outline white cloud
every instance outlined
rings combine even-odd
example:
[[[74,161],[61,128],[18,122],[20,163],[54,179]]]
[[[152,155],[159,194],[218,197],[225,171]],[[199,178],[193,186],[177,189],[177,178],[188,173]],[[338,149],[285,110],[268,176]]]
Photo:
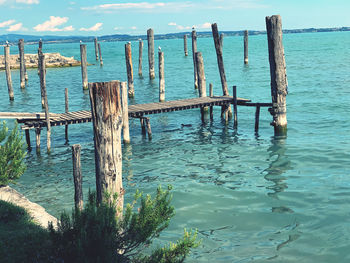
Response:
[[[39,32],[46,31],[54,32],[63,31],[72,31],[75,29],[71,26],[69,26],[62,28],[56,28],[59,26],[66,23],[68,21],[68,17],[60,17],[50,16],[50,20],[45,21],[45,22],[34,27],[34,30]]]
[[[16,3],[33,4],[39,4],[39,0],[16,0]]]
[[[174,26],[178,25],[174,22],[171,22],[167,24],[170,26]]]
[[[27,28],[24,28],[22,23],[16,23],[18,24],[11,25],[7,30],[8,32],[21,31],[27,31]]]
[[[198,26],[197,27],[201,29],[210,29],[211,27],[211,23],[207,22],[203,24]]]
[[[132,26],[131,28],[132,30],[136,30],[138,28],[136,26]]]
[[[16,21],[12,19],[12,20],[5,21],[0,23],[0,28],[9,26],[15,22]]]
[[[102,29],[101,26],[102,28],[103,23],[96,23],[95,25],[89,28],[81,28],[78,30],[83,31],[98,31]]]

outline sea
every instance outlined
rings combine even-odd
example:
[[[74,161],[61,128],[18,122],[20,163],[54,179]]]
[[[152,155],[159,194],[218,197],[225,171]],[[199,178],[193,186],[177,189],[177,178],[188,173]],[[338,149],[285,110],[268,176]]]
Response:
[[[169,225],[154,243],[155,248],[182,237],[184,229],[198,231],[197,237],[202,243],[187,257],[186,262],[350,262],[350,32],[316,33],[285,34],[283,38],[288,82],[287,109],[288,131],[286,137],[275,137],[271,124],[272,118],[266,107],[261,109],[259,132],[254,133],[255,107],[238,107],[238,128],[234,130],[232,119],[226,124],[220,117],[220,107],[214,108],[214,119],[202,123],[199,109],[150,115],[153,137],[151,141],[142,134],[139,119],[130,119],[131,144],[123,147],[123,184],[126,191],[126,202],[130,202],[137,188],[145,194],[154,195],[158,186],[166,187],[172,184],[172,203],[176,213]],[[91,123],[69,125],[69,142],[65,143],[64,126],[52,128],[52,153],[46,154],[46,129],[41,132],[41,153],[37,154],[35,148],[35,132],[31,130],[32,151],[24,158],[28,169],[13,187],[32,201],[41,205],[54,216],[59,216],[63,210],[70,212],[74,205],[74,185],[72,175],[72,144],[80,144],[82,148],[81,158],[84,198],[95,186],[94,144]],[[129,100],[129,104],[158,102],[158,46],[164,52],[166,101],[198,97],[198,91],[194,89],[193,64],[190,38],[188,38],[189,56],[184,55],[183,39],[155,40],[155,57],[156,79],[150,80],[148,76],[147,41],[144,41],[143,58],[143,77],[138,76],[138,41],[131,41],[134,72],[135,98]],[[233,85],[237,86],[237,96],[256,102],[271,102],[270,77],[266,35],[251,35],[249,39],[249,65],[243,64],[243,36],[225,36],[223,43],[224,64],[230,93]],[[64,89],[69,88],[69,110],[90,110],[89,93],[83,90],[80,66],[60,68],[48,68],[46,77],[49,111],[55,113],[65,112]],[[101,42],[103,66],[96,61],[93,42],[87,44],[89,82],[118,80],[127,81],[124,42]],[[28,69],[28,81],[25,89],[20,88],[18,70],[11,70],[15,97],[13,103],[8,100],[5,72],[0,70],[1,111],[20,112],[41,112],[40,87],[37,69]],[[221,85],[213,38],[198,38],[198,51],[203,53],[207,90],[212,82],[215,95],[222,95]],[[43,43],[43,53],[58,52],[64,56],[80,59],[79,43]],[[37,45],[25,45],[25,53],[37,53]],[[18,46],[11,46],[11,54],[18,54]],[[7,125],[12,129],[14,122],[7,119]]]

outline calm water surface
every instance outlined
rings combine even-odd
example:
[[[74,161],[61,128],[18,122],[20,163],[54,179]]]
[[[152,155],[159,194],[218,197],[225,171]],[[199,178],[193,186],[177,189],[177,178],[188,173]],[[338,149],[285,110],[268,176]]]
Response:
[[[254,135],[254,117],[255,109],[238,107],[239,128],[236,132],[231,121],[227,126],[219,119],[220,109],[215,109],[213,122],[201,124],[199,109],[151,116],[153,138],[151,142],[141,136],[138,120],[131,120],[131,145],[123,148],[123,172],[127,201],[137,188],[146,193],[154,193],[158,185],[173,184],[173,204],[177,212],[169,227],[161,236],[161,242],[172,241],[181,236],[183,228],[197,228],[202,245],[192,253],[186,262],[349,262],[350,233],[350,102],[350,32],[295,34],[284,35],[284,42],[289,86],[288,105],[288,138],[273,138],[273,129],[269,124],[272,119],[266,108],[262,109],[259,134]],[[42,132],[42,153],[38,156],[34,151],[26,156],[28,168],[15,187],[31,200],[39,203],[57,217],[63,209],[72,209],[74,190],[72,176],[71,145],[77,143],[82,144],[82,163],[85,197],[89,188],[95,188],[92,124],[69,126],[69,146],[64,143],[64,127],[52,128],[53,152],[48,156],[45,151],[46,133]],[[266,36],[251,36],[249,44],[249,66],[243,66],[243,37],[224,37],[224,61],[229,86],[237,85],[239,96],[262,102],[270,102],[269,69]],[[185,57],[183,53],[183,39],[154,41],[156,46],[161,46],[165,54],[166,99],[171,100],[198,96],[193,87],[193,69],[191,56]],[[47,88],[50,112],[64,112],[64,88],[69,87],[70,110],[90,109],[88,93],[82,91],[80,67],[47,69]],[[1,111],[41,111],[39,82],[36,69],[28,69],[29,79],[25,90],[19,90],[19,71],[12,70],[15,98],[13,104],[8,101],[5,73],[0,71]],[[88,67],[89,81],[126,80],[124,53],[124,42],[101,43],[105,66],[101,67],[95,62],[93,43],[88,43],[88,62],[97,64]],[[197,49],[203,53],[207,83],[214,83],[214,94],[221,94],[220,80],[217,68],[215,49],[212,38],[199,38]],[[158,101],[158,80],[148,80],[147,49],[144,48],[144,78],[135,77],[135,98],[128,103],[142,103]],[[79,59],[79,44],[44,44],[44,52],[56,52]],[[137,73],[138,43],[132,42],[134,70]],[[25,53],[36,53],[37,46],[25,46]],[[17,47],[11,47],[11,53],[17,53]],[[35,145],[35,137],[32,131],[32,141]]]

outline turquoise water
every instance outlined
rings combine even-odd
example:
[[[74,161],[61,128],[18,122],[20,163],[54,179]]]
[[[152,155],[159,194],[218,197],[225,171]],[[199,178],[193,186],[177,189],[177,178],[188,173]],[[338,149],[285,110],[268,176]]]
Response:
[[[183,228],[197,228],[202,242],[201,246],[192,253],[186,262],[349,262],[350,236],[350,119],[349,109],[350,98],[350,32],[294,34],[284,35],[284,41],[289,87],[288,104],[288,138],[274,138],[273,129],[269,124],[272,119],[266,108],[262,109],[259,134],[254,134],[254,108],[238,107],[239,126],[236,132],[231,121],[227,126],[220,120],[220,108],[215,109],[213,122],[201,124],[199,109],[150,116],[153,134],[152,142],[142,137],[138,120],[131,120],[131,145],[123,149],[123,177],[127,201],[137,188],[146,193],[154,193],[158,185],[173,184],[173,204],[177,212],[169,227],[161,236],[162,241],[174,240],[182,235]],[[42,154],[37,156],[35,149],[25,158],[29,168],[14,187],[23,193],[31,200],[39,203],[56,216],[64,209],[72,209],[74,192],[72,176],[71,145],[77,143],[82,144],[82,164],[85,196],[89,188],[95,188],[92,124],[69,126],[69,145],[65,145],[64,127],[54,127],[52,131],[53,152],[48,156],[45,151],[46,133],[42,131]],[[243,37],[224,37],[224,62],[229,86],[237,85],[238,96],[261,102],[270,102],[269,69],[266,36],[250,36],[249,49],[249,66],[243,66]],[[155,46],[161,46],[165,56],[166,100],[196,97],[197,93],[193,87],[193,75],[192,56],[183,56],[183,39],[155,41]],[[88,94],[82,91],[80,67],[47,69],[47,88],[50,112],[64,112],[64,88],[69,87],[70,110],[91,109]],[[28,69],[29,79],[26,89],[21,91],[19,87],[19,71],[12,71],[15,99],[12,104],[8,100],[5,73],[0,71],[1,111],[41,111],[39,82],[36,69]],[[88,68],[89,81],[126,80],[124,53],[124,42],[101,43],[105,66],[93,65]],[[214,94],[222,94],[212,38],[199,38],[197,49],[203,53],[207,83],[211,82],[214,86]],[[158,101],[158,80],[148,80],[147,48],[144,48],[144,78],[139,78],[135,73],[135,98],[128,103],[142,103]],[[79,44],[44,44],[44,52],[56,52],[79,59]],[[134,70],[137,73],[138,43],[132,42]],[[88,62],[95,63],[93,43],[88,43]],[[25,46],[26,53],[35,53],[37,46]],[[17,53],[17,47],[11,47],[11,53]],[[31,139],[35,146],[34,131]]]

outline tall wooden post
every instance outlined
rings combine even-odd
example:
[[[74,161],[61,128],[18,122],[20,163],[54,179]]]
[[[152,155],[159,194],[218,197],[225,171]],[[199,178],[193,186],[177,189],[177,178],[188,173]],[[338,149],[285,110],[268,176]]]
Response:
[[[96,36],[94,39],[95,54],[96,60],[97,62],[98,59],[98,41]]]
[[[25,132],[27,147],[28,151],[31,151],[32,149],[30,140],[30,136],[29,129],[26,129]]]
[[[151,28],[147,30],[148,49],[148,53],[149,69],[149,77],[150,79],[154,79],[155,77],[154,60],[154,32]]]
[[[206,81],[204,68],[204,64],[202,54],[201,52],[196,52],[195,56],[196,58],[196,62],[198,78],[198,85],[199,97],[206,97]],[[204,122],[204,118],[205,110],[207,110],[207,108],[203,107],[201,107],[201,114],[202,122]]]
[[[126,65],[128,84],[128,96],[132,98],[132,96],[133,98],[135,93],[134,90],[133,71],[132,58],[131,48],[131,44],[129,41],[126,45],[125,43],[125,53]]]
[[[45,55],[41,53],[39,56],[40,72],[40,84],[42,93],[44,97],[45,118],[46,119],[47,131],[47,152],[50,153],[51,149],[51,138],[50,140],[51,134],[51,127],[50,122],[49,109],[47,96],[46,85],[46,70],[45,59]]]
[[[41,70],[42,63],[40,61],[40,57],[43,56],[42,49],[40,48],[38,48],[38,72],[40,83],[41,97],[41,105],[44,110],[45,106],[45,94],[43,88],[42,88],[44,84],[46,87],[46,83],[41,83],[43,81],[41,77],[42,69]],[[46,78],[43,80],[46,82]],[[46,70],[45,68],[45,72],[46,74]]]
[[[209,85],[209,97],[213,97],[214,96],[213,91],[213,85],[211,82]],[[210,106],[210,119],[212,122],[213,118],[213,106]]]
[[[129,123],[128,110],[128,94],[126,82],[121,82],[120,84],[121,92],[122,110],[123,117],[122,115],[123,123],[123,140],[124,144],[126,144],[130,143]]]
[[[68,92],[68,88],[65,88],[65,113],[68,113],[69,111],[69,101]],[[69,140],[68,137],[68,125],[69,124],[65,125],[65,136],[66,144]]]
[[[139,40],[139,54],[138,69],[138,75],[141,76],[142,76],[142,60],[143,46],[143,42],[140,38]]]
[[[38,43],[38,72],[37,72],[39,76],[40,74],[39,59],[39,55],[42,53],[42,45],[43,47],[42,39],[40,39]],[[42,108],[43,106],[43,100],[42,102]]]
[[[97,204],[100,204],[106,197],[107,192],[111,200],[117,193],[117,216],[121,216],[123,211],[124,191],[122,184],[122,157],[121,138],[122,122],[123,124],[120,96],[120,92],[118,88],[118,80],[109,82],[89,83],[91,108],[94,136],[95,156],[96,178]]]
[[[80,44],[80,47],[81,63],[82,81],[83,89],[88,89],[88,83],[87,66],[87,58],[86,45],[84,44]]]
[[[220,42],[217,25],[216,23],[215,23],[211,25],[212,27],[212,32],[216,51],[217,57],[218,66],[220,75],[223,93],[224,96],[229,96],[229,93],[226,78],[223,59],[222,48],[220,44]],[[232,111],[230,105],[226,106],[222,106],[222,118],[223,116],[227,122],[229,120],[228,119],[232,117]]]
[[[188,56],[187,39],[187,35],[185,33],[184,38],[184,52],[185,56]]]
[[[270,125],[274,126],[275,135],[286,135],[287,131],[287,119],[286,115],[287,111],[286,104],[286,96],[288,93],[288,83],[286,73],[286,66],[284,54],[284,49],[282,39],[282,26],[281,17],[278,15],[274,15],[270,17],[266,17],[266,23],[268,43],[270,68],[271,84],[272,108],[270,111],[273,117],[273,121]]]
[[[36,152],[39,153],[40,153],[40,146],[41,142],[40,139],[41,135],[40,137],[41,133],[41,128],[37,128],[35,129],[36,137]]]
[[[244,33],[244,64],[248,64],[248,30],[245,30]]]
[[[8,88],[9,100],[12,101],[14,100],[14,94],[13,90],[11,74],[10,65],[10,48],[8,44],[4,47],[4,53],[5,67],[7,83]]]
[[[159,61],[159,102],[164,102],[165,100],[165,86],[164,69],[164,54],[159,47],[158,57]]]
[[[147,132],[149,140],[152,140],[152,132],[151,128],[150,119],[147,117],[144,118],[146,129],[147,127]]]
[[[198,87],[198,80],[197,71],[196,60],[195,55],[197,51],[197,39],[196,32],[194,28],[192,28],[192,36],[191,34],[192,42],[192,54],[193,58],[194,72],[194,88],[197,89]]]
[[[81,161],[80,162],[81,150],[81,146],[78,144],[74,144],[72,147],[72,152],[73,170],[73,174],[75,193],[74,197],[75,203],[75,207],[78,211],[83,209],[83,199],[82,182]]]
[[[102,57],[101,46],[99,42],[98,45],[98,50],[99,54],[100,66],[103,66],[103,61]]]
[[[222,32],[220,35],[220,45],[222,49],[223,49],[223,47],[224,35]]]
[[[255,133],[258,133],[259,128],[259,124],[260,110],[260,105],[258,105],[256,106],[255,121]]]
[[[24,49],[24,40],[22,39],[20,39],[18,43],[19,51],[20,69],[20,86],[21,88],[25,88],[25,66]]]
[[[233,86],[233,97],[234,113],[234,128],[236,129],[238,126],[237,113],[238,115],[237,110],[237,87],[235,86]]]

